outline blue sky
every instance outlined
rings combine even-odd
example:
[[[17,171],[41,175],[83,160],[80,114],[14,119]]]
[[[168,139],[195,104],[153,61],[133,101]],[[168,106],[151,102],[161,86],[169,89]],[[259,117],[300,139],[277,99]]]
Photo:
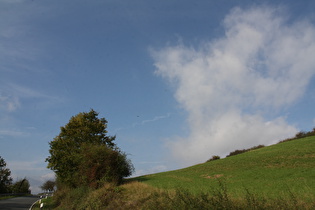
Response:
[[[146,0],[124,1],[98,0],[92,1],[0,0],[0,156],[5,159],[14,179],[27,177],[31,183],[33,192],[39,192],[38,186],[54,176],[51,170],[46,169],[45,159],[49,154],[49,143],[59,132],[60,126],[64,126],[73,115],[93,109],[108,120],[109,135],[117,135],[116,144],[129,155],[136,169],[135,176],[180,168],[207,161],[212,155],[224,156],[231,151],[261,144],[269,145],[303,130],[307,131],[315,127],[315,58],[315,2],[311,0],[295,1],[229,1],[225,0],[197,1],[180,0],[156,1]]]

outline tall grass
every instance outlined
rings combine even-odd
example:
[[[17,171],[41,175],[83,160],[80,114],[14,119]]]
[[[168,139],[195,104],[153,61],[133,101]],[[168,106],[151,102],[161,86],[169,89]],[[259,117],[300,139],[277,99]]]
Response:
[[[163,190],[152,187],[143,183],[135,182],[125,184],[119,187],[109,186],[105,186],[101,189],[90,191],[81,191],[84,189],[74,189],[67,192],[72,195],[64,197],[59,205],[54,207],[56,209],[88,209],[86,210],[110,209],[175,209],[247,209],[315,209],[315,201],[314,196],[312,202],[305,202],[298,199],[294,193],[288,192],[287,196],[270,199],[254,193],[244,187],[244,196],[240,197],[236,197],[231,194],[224,180],[219,179],[217,182],[217,187],[206,192],[195,194],[190,192],[186,189]],[[78,198],[73,198],[74,195],[78,195]]]
[[[144,204],[143,209],[212,209],[283,209],[287,210],[292,209],[315,209],[315,201],[313,197],[313,202],[307,202],[301,201],[293,194],[289,194],[285,197],[279,197],[276,199],[265,198],[265,197],[253,193],[247,189],[243,189],[245,192],[243,197],[235,197],[229,193],[229,191],[224,181],[218,180],[218,187],[206,193],[194,194],[184,189],[178,189],[174,191],[162,191],[159,193],[153,193],[147,203]]]

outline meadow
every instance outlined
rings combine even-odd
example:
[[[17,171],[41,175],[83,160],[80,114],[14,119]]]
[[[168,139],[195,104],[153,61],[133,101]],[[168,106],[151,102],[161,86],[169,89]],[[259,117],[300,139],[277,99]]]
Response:
[[[60,209],[315,209],[315,136],[309,136],[253,150],[240,154],[207,162],[182,169],[142,176],[126,180],[125,184],[119,186],[107,184],[97,190],[86,187],[71,189],[64,188],[57,191],[54,196],[50,207]]]
[[[138,177],[134,179],[155,187],[163,189],[184,189],[194,194],[208,192],[216,188],[223,183],[229,191],[232,196],[241,196],[248,190],[253,193],[261,195],[270,198],[276,198],[282,195],[288,195],[288,192],[298,195],[305,198],[314,197],[315,193],[315,136],[295,140],[273,145],[222,159],[207,162],[183,169],[155,174]]]

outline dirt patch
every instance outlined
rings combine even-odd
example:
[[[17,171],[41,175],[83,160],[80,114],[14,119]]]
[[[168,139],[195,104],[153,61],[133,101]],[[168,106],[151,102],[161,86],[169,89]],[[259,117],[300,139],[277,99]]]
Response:
[[[217,179],[224,176],[223,174],[216,174],[211,176],[207,175],[203,175],[202,177],[204,178],[211,179]]]

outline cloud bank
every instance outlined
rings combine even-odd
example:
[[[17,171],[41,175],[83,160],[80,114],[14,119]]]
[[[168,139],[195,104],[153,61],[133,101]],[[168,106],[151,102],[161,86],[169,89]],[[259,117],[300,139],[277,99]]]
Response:
[[[297,128],[289,124],[283,116],[279,116],[280,112],[289,107],[302,97],[308,84],[315,72],[315,27],[306,20],[301,21],[289,22],[281,10],[265,7],[245,9],[235,8],[225,17],[223,24],[225,31],[224,37],[203,44],[198,48],[189,47],[182,44],[161,49],[152,53],[156,68],[156,74],[168,80],[175,88],[175,98],[182,107],[188,114],[187,120],[190,130],[190,135],[186,137],[178,137],[169,141],[167,145],[171,150],[174,157],[187,165],[205,161],[213,155],[225,155],[233,150],[246,148],[260,144],[270,144],[293,135],[297,132]]]

